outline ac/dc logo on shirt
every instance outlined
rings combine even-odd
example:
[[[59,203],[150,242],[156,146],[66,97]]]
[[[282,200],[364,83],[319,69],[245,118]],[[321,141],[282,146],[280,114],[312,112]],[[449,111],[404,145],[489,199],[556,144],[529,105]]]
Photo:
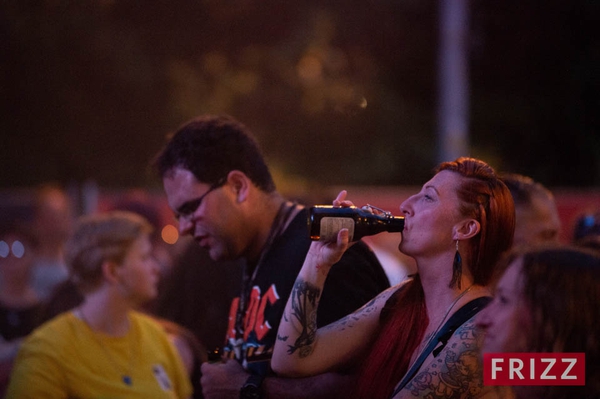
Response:
[[[247,349],[250,347],[257,347],[261,346],[262,341],[269,331],[273,328],[269,320],[265,320],[265,309],[269,306],[274,306],[280,298],[273,283],[266,292],[262,294],[258,285],[252,287],[248,301],[248,305],[242,323],[243,336],[236,335],[236,327],[235,323],[237,310],[240,302],[239,297],[233,299],[229,312],[229,324],[227,328],[227,334],[226,341],[229,345],[243,342]]]

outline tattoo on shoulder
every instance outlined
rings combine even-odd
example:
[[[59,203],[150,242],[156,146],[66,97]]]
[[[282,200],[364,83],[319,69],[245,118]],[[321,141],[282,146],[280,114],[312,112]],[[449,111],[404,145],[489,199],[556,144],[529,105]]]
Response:
[[[427,360],[420,372],[407,384],[406,389],[412,396],[431,399],[468,398],[477,396],[483,388],[483,373],[480,355],[481,333],[475,326],[473,318],[458,329],[438,356],[431,361]]]

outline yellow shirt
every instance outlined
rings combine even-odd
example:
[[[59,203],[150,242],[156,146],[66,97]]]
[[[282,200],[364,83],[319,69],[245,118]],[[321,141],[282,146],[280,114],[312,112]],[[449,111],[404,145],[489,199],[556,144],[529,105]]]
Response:
[[[131,329],[124,337],[114,337],[93,331],[70,311],[56,317],[35,330],[24,342],[16,358],[7,392],[6,399],[76,398],[80,399],[121,398],[159,399],[166,398],[186,398],[191,396],[192,388],[181,359],[161,326],[149,317],[137,312],[130,312]]]

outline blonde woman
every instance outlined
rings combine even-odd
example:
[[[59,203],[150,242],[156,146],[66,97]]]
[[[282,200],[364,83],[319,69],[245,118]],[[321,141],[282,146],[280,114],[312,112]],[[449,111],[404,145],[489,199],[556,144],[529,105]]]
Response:
[[[72,279],[84,297],[84,303],[71,311],[60,314],[35,330],[23,345],[17,357],[6,397],[23,399],[49,397],[56,398],[189,398],[193,391],[182,361],[163,328],[153,319],[134,310],[157,295],[158,267],[151,255],[150,233],[152,229],[147,221],[132,212],[112,212],[84,217],[79,222],[73,235],[66,244],[66,257]]]

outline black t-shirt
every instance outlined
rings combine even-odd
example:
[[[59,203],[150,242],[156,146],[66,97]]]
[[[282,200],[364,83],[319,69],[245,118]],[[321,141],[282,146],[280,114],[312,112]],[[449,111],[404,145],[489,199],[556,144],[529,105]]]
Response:
[[[231,307],[224,351],[226,356],[237,359],[253,371],[262,374],[267,372],[280,320],[297,276],[303,263],[311,242],[307,230],[308,209],[302,209],[282,234],[276,237],[260,263],[257,273],[251,285],[251,290],[243,315],[242,337],[236,338],[236,318],[240,296],[233,299]],[[358,242],[347,250],[340,261],[333,266],[326,280],[318,311],[317,320],[319,326],[326,325],[347,315],[360,307],[390,286],[388,279],[382,267],[372,250],[362,242]]]

